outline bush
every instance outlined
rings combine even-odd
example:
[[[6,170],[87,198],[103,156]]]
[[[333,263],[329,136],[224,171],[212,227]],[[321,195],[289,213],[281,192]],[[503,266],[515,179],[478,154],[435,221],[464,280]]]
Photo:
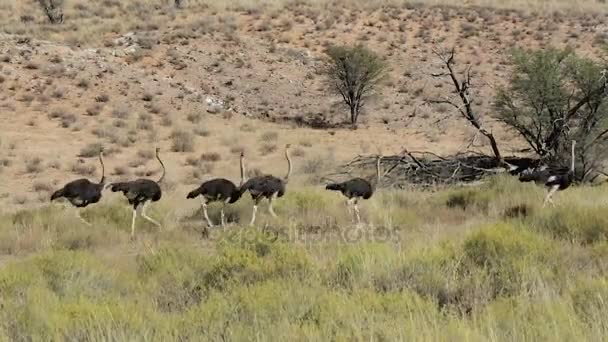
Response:
[[[33,158],[28,158],[25,163],[25,169],[26,173],[38,173],[42,171],[43,167],[42,163],[42,159],[39,157],[35,157]]]
[[[506,224],[500,224],[481,228],[468,237],[463,246],[466,274],[480,268],[486,273],[491,284],[491,292],[494,296],[519,293],[531,279],[548,276],[553,271],[551,262],[555,255],[549,242],[531,232]],[[537,274],[531,273],[528,264],[538,265]],[[542,272],[549,272],[543,275]]]
[[[466,189],[460,190],[454,192],[449,195],[447,200],[446,205],[451,208],[459,208],[463,210],[478,209],[476,210],[487,211],[489,207],[490,198],[484,190],[476,189]]]
[[[172,143],[172,152],[190,152],[194,151],[194,136],[190,132],[183,130],[174,130],[171,135]]]
[[[239,284],[249,284],[271,279],[286,277],[295,277],[303,282],[310,274],[312,265],[307,256],[301,249],[275,241],[276,237],[264,235],[255,229],[248,229],[229,234],[220,244],[219,257],[207,275],[205,281],[208,287],[222,289]]]
[[[80,154],[79,152],[79,157],[85,158],[89,158],[96,157],[98,156],[102,147],[101,143],[91,143],[81,149]]]
[[[590,208],[571,206],[566,209],[560,208],[546,211],[531,219],[531,226],[548,233],[557,238],[584,244],[589,244],[608,240],[608,218],[604,213],[604,208]]]
[[[161,312],[181,312],[200,302],[206,293],[201,278],[207,271],[210,261],[197,251],[182,247],[165,247],[154,254],[137,257],[138,271],[141,278],[145,280],[152,294],[155,305]]]
[[[48,19],[51,24],[56,24],[63,23],[63,0],[38,0],[38,2]]]
[[[215,152],[209,152],[201,154],[200,160],[206,162],[217,162],[221,160],[221,156],[219,153]]]

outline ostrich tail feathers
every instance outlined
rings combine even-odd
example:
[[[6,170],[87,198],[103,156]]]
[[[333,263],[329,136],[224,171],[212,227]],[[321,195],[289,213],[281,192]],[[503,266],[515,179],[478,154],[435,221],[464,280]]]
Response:
[[[186,198],[189,199],[195,198],[201,194],[201,190],[202,189],[198,188],[194,190],[193,190],[187,194]]]
[[[338,191],[342,191],[343,189],[343,183],[333,183],[326,185],[325,189],[327,190]]]
[[[63,188],[54,192],[51,196],[50,200],[52,201],[56,199],[64,196],[64,190]]]

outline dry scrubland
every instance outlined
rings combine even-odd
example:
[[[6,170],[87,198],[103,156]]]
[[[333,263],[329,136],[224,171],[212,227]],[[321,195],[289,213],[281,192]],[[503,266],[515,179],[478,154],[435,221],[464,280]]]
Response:
[[[423,105],[425,98],[448,93],[452,88],[429,77],[437,68],[432,51],[433,45],[458,46],[459,67],[472,66],[476,81],[475,104],[507,154],[520,152],[522,144],[489,117],[494,89],[509,76],[508,47],[571,46],[584,55],[597,56],[600,46],[608,41],[604,1],[470,1],[467,6],[447,6],[445,1],[384,1],[371,5],[356,1],[245,1],[225,2],[187,1],[179,11],[163,1],[65,1],[65,24],[49,25],[34,2],[0,0],[0,204],[0,340],[290,340],[506,340],[599,341],[607,335],[608,220],[605,213],[608,196],[605,186],[571,188],[556,196],[557,208],[540,209],[542,190],[507,177],[489,178],[483,186],[431,191],[380,189],[372,199],[361,204],[365,225],[355,228],[348,217],[342,196],[321,190],[320,178],[358,153],[396,153],[404,146],[447,154],[466,149],[475,133],[446,107]],[[252,203],[247,196],[229,210],[229,229],[204,231],[197,202],[185,200],[186,191],[210,177],[238,178],[238,154],[245,150],[251,174],[266,172],[282,175],[285,168],[281,148],[286,142],[294,145],[295,176],[285,197],[275,203],[279,219],[273,220],[262,205],[259,229],[247,227]],[[107,151],[106,170],[110,181],[159,175],[152,148],[160,145],[169,170],[162,201],[151,206],[151,216],[162,220],[162,232],[140,221],[135,242],[129,242],[130,211],[120,196],[105,192],[101,203],[83,211],[94,227],[84,227],[70,211],[47,203],[51,191],[74,177],[100,177],[95,155],[101,144]],[[361,41],[386,57],[392,71],[381,92],[368,106],[358,130],[343,129],[344,110],[337,98],[329,96],[317,68],[327,44]],[[302,123],[314,117],[333,127],[326,130],[311,129]],[[207,97],[224,100],[224,109],[209,108]],[[488,152],[486,143],[477,138],[471,148]],[[218,207],[212,206],[212,220],[219,221]]]
[[[175,218],[175,205],[165,203],[154,208],[152,215],[163,218],[163,232],[144,224],[135,243],[128,243],[129,211],[117,202],[105,203],[86,210],[84,216],[95,223],[93,228],[82,227],[74,216],[49,208],[27,210],[0,218],[1,251],[9,260],[0,268],[0,338],[11,340],[182,340],[287,340],[505,340],[598,341],[608,334],[606,311],[608,259],[608,220],[605,213],[606,188],[571,188],[559,198],[555,209],[541,210],[538,204],[543,196],[538,188],[499,176],[481,187],[429,192],[384,190],[363,206],[365,226],[353,228],[336,196],[313,188],[291,188],[286,198],[277,203],[278,221],[263,215],[261,230],[234,225],[226,230],[212,230],[206,239],[201,239],[201,213]],[[248,198],[230,211],[231,221],[248,221],[251,203]],[[212,219],[219,220],[216,209]]]

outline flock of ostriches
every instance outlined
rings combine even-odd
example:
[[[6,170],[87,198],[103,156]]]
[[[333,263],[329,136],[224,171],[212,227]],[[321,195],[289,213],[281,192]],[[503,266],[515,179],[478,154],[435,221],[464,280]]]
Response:
[[[61,198],[66,198],[75,208],[82,208],[100,201],[104,189],[109,187],[112,192],[122,192],[133,209],[131,228],[131,236],[134,236],[136,218],[139,212],[142,217],[160,228],[161,224],[147,215],[146,210],[150,203],[161,200],[162,193],[160,185],[166,175],[166,169],[159,155],[160,148],[156,148],[156,157],[162,168],[162,174],[157,181],[143,178],[130,181],[106,184],[103,156],[103,148],[99,153],[99,159],[102,169],[102,175],[99,183],[94,183],[85,178],[74,180],[52,194],[51,201]],[[212,202],[222,202],[221,215],[221,225],[226,226],[224,210],[225,205],[237,202],[245,192],[249,192],[253,201],[253,209],[250,225],[254,224],[259,203],[265,198],[269,201],[268,209],[271,216],[276,217],[273,207],[273,200],[284,196],[292,167],[288,143],[285,147],[285,156],[288,166],[287,173],[283,179],[272,175],[257,176],[245,181],[244,153],[240,154],[240,164],[241,180],[238,186],[226,178],[216,178],[203,182],[200,186],[188,193],[186,197],[190,199],[202,196],[202,205],[203,213],[209,227],[214,226],[208,215],[207,205]],[[341,192],[347,199],[347,209],[352,216],[353,210],[358,224],[361,220],[358,205],[359,200],[371,198],[381,176],[380,168],[382,156],[377,156],[375,177],[366,179],[357,177],[344,182],[327,184],[324,189]],[[547,203],[553,204],[552,197],[555,192],[569,187],[574,180],[574,157],[575,141],[572,141],[572,164],[568,171],[558,168],[552,169],[544,166],[522,172],[519,177],[520,181],[525,182],[533,181],[545,185],[548,190],[543,206]],[[86,224],[91,225],[81,217],[77,209],[76,216]]]

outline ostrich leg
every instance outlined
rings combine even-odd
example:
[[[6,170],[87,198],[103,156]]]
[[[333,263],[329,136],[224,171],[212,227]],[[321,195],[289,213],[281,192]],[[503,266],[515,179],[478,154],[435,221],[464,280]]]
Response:
[[[214,226],[210,219],[208,215],[207,207],[207,203],[205,199],[203,199],[202,206],[204,216],[207,222],[209,227],[213,227]]]
[[[135,237],[134,236],[135,229],[135,225],[137,213],[137,207],[136,205],[133,209],[132,214],[131,235],[131,238]]]
[[[254,201],[254,203],[252,213],[252,217],[250,223],[250,225],[254,225],[255,220],[256,218],[256,214],[258,209],[258,205],[260,200],[261,199],[257,198]]]
[[[545,207],[547,203],[551,203],[553,206],[554,204],[552,197],[557,190],[559,189],[559,185],[553,185],[555,186],[551,187],[546,196],[543,203],[543,208]]]
[[[357,220],[357,224],[359,224],[361,223],[360,214],[358,206],[358,198],[355,198],[354,201],[354,209],[356,216]]]
[[[88,226],[92,226],[92,224],[87,221],[83,218],[82,217],[80,213],[80,209],[76,208],[75,210],[75,214],[77,218],[81,220],[84,224]]]
[[[354,222],[353,209],[353,202],[354,198],[348,198],[346,201],[346,206],[348,213],[350,219]]]
[[[146,211],[147,207],[150,203],[150,201],[146,201],[143,205],[141,215],[147,220],[155,225],[160,229],[161,228],[161,224],[155,220],[146,215]]]
[[[221,209],[220,213],[221,217],[221,224],[223,228],[226,228],[225,210],[226,205],[228,201],[227,199],[226,201],[224,201],[222,206]]]
[[[274,193],[269,199],[269,208],[268,206],[269,212],[273,218],[276,218],[277,216],[273,209],[273,200],[277,198],[277,193]]]

